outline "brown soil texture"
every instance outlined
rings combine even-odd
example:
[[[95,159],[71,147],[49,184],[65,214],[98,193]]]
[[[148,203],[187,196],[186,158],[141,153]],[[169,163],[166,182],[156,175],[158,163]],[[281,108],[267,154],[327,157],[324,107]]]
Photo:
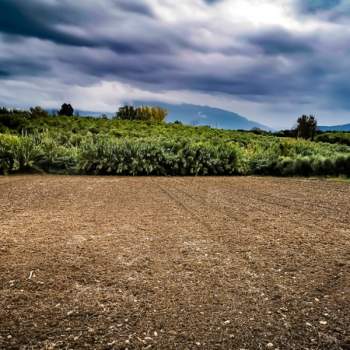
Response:
[[[350,310],[350,184],[323,180],[244,177],[215,177],[201,178],[24,176],[0,177],[0,349],[7,349],[311,349],[350,349]]]

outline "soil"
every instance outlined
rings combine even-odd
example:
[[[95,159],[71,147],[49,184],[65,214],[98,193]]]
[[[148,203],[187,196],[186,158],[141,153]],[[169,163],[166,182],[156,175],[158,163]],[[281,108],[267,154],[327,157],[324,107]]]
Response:
[[[0,177],[0,349],[7,349],[305,349],[350,349],[350,183],[319,180],[246,177],[221,177],[193,178],[28,176]]]

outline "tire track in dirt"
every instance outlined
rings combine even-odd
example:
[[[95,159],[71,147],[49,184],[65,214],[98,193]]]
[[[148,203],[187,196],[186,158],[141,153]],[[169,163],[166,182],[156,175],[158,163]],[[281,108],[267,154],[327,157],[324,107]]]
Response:
[[[258,191],[250,189],[239,189],[239,194],[234,197],[221,197],[221,202],[217,203],[213,206],[208,200],[210,201],[210,196],[206,196],[200,195],[200,189],[198,188],[195,195],[188,194],[190,192],[178,187],[175,189],[198,203],[202,203],[205,201],[212,209],[221,211],[227,209],[231,210],[230,215],[225,215],[229,220],[233,215],[237,221],[240,218],[232,214],[232,207],[239,205],[240,208],[245,208],[249,204],[249,210],[245,210],[242,214],[253,213],[255,217],[258,212],[264,214],[271,218],[272,211],[268,209],[265,209],[266,204],[283,210],[289,214],[288,221],[300,224],[300,219],[293,218],[289,215],[291,211],[302,217],[307,216],[315,221],[312,215],[324,216],[324,214],[320,214],[316,209],[326,209],[332,211],[336,208],[327,206],[315,205],[311,206],[307,203],[294,200],[289,200],[288,197],[281,197],[272,195],[268,196]],[[343,221],[339,220],[339,210],[335,215],[331,216],[327,211],[326,216],[332,219],[345,230],[349,227],[349,220],[345,219],[346,214],[345,213]],[[223,182],[222,187],[229,192],[233,189],[228,187]],[[311,224],[305,223],[305,225],[311,229],[315,229],[315,224]],[[178,179],[174,182],[182,185],[186,184]],[[328,225],[321,230],[326,233],[329,229]],[[293,202],[292,204],[281,203],[279,200]],[[253,197],[256,204],[251,204],[249,199]],[[322,226],[322,222],[317,221],[317,227]],[[238,189],[234,189],[236,195]],[[276,199],[277,201],[270,200],[272,198]],[[301,207],[303,209],[297,209]]]
[[[196,207],[200,204],[205,203],[207,208],[210,207],[211,211],[212,210],[220,213],[231,222],[233,217],[235,221],[239,221],[242,217],[247,215],[247,213],[254,213],[254,217],[258,213],[271,216],[271,211],[267,209],[262,208],[260,205],[252,206],[249,202],[251,191],[241,191],[240,195],[234,197],[232,201],[227,200],[223,195],[220,199],[220,202],[213,204],[210,200],[210,196],[199,195],[200,190],[198,187],[195,195],[191,194],[185,189],[177,187],[173,187],[176,189],[176,192],[180,192],[183,196],[188,198],[194,202]],[[236,212],[232,214],[232,207],[237,206],[240,210],[238,216]],[[175,180],[174,182],[179,184],[182,186],[186,184],[180,180]],[[229,214],[225,213],[226,209],[231,213]],[[270,204],[274,204],[274,206],[279,206],[274,203],[268,203]],[[248,201],[243,201],[243,199],[248,199]],[[198,212],[196,216],[200,216]]]
[[[158,188],[180,207],[186,211],[188,213],[199,223],[205,227],[208,231],[212,231],[213,229],[210,224],[205,221],[201,217],[197,212],[186,205],[173,193],[159,184],[160,183],[154,183]]]
[[[250,262],[249,254],[250,250],[249,248],[243,248],[239,243],[238,235],[234,235],[237,237],[237,244],[233,249],[232,245],[228,246],[222,241],[221,236],[232,233],[232,224],[237,224],[239,221],[239,217],[233,219],[232,217],[226,214],[217,206],[209,205],[212,217],[215,212],[219,214],[220,219],[224,218],[228,219],[228,223],[223,227],[218,228],[207,222],[203,217],[208,217],[197,210],[191,208],[191,205],[184,205],[185,200],[175,193],[181,193],[183,197],[188,198],[193,202],[196,207],[204,205],[208,209],[208,203],[203,196],[198,196],[200,199],[192,195],[188,192],[173,185],[171,186],[172,190],[166,189],[157,182],[157,187],[178,205],[191,215],[198,223],[204,227],[206,232],[200,234],[211,241],[211,246],[220,245],[219,252],[227,252],[223,255],[230,256],[234,252],[236,253],[234,259],[236,265],[245,266],[245,274],[252,274],[256,269]],[[172,182],[176,183],[180,183],[178,179],[172,179]],[[215,231],[215,235],[213,238],[212,236]]]
[[[197,195],[190,194],[188,190],[184,189],[183,186],[184,185],[183,180],[178,180],[174,182],[181,185],[182,188],[173,185],[172,188],[177,193],[181,193],[183,197],[188,198],[195,203],[195,207],[199,208],[205,204],[206,207],[210,207],[211,212],[217,211],[224,217],[226,218],[225,225],[228,229],[224,231],[221,226],[221,232],[224,233],[225,231],[230,232],[230,228],[234,222],[238,222],[238,220],[232,220],[232,215],[226,214],[227,209],[230,209],[234,205],[241,203],[235,199],[234,203],[225,201],[226,197],[221,195],[221,199],[225,202],[230,204],[229,205],[221,204],[212,205],[208,200],[208,196],[204,196],[199,194],[201,192],[197,189],[194,191]],[[310,233],[317,231],[319,236],[322,231],[326,236],[329,232],[329,228],[325,228],[322,230],[320,230],[320,226],[318,221],[316,227],[314,223],[310,224],[306,223],[304,219],[303,224],[304,229],[306,227],[310,229]],[[300,226],[300,220],[293,218],[277,215],[276,218],[277,222],[281,221],[287,221],[288,225],[289,224],[294,222],[296,227]],[[340,238],[342,235],[344,238],[349,237],[350,231],[348,230],[343,232],[339,230],[338,233]],[[252,222],[251,230],[259,230],[259,226],[256,222]],[[274,211],[264,211],[260,210],[260,212],[265,213],[270,215],[270,221],[271,219],[271,213]],[[199,217],[203,216],[198,210],[195,214]],[[255,210],[255,205],[252,210],[250,207],[249,211],[254,210],[254,213],[259,212],[259,210]],[[256,191],[249,193],[256,197]],[[272,204],[278,207],[278,204],[274,203]],[[212,230],[216,229],[212,226],[210,226]],[[176,200],[181,202],[180,197]],[[242,196],[238,196],[238,198],[242,198]],[[337,224],[339,227],[339,222]],[[301,238],[304,240],[306,238]]]

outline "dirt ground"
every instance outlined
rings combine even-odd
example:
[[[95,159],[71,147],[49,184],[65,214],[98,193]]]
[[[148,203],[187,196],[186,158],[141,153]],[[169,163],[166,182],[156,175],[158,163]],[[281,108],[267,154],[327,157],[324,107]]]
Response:
[[[281,349],[350,349],[350,183],[319,180],[244,177],[204,178],[163,178],[17,176],[0,178],[0,349]]]

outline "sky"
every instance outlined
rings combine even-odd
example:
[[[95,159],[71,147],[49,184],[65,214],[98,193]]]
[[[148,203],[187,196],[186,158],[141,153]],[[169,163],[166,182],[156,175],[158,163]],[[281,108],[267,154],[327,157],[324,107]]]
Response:
[[[45,108],[57,108],[64,102],[69,102],[77,109],[113,113],[121,104],[147,100],[171,103],[190,103],[227,109],[274,128],[291,127],[300,114],[316,114],[320,125],[350,123],[350,0],[73,0],[0,0],[0,105],[21,108],[39,105]]]

